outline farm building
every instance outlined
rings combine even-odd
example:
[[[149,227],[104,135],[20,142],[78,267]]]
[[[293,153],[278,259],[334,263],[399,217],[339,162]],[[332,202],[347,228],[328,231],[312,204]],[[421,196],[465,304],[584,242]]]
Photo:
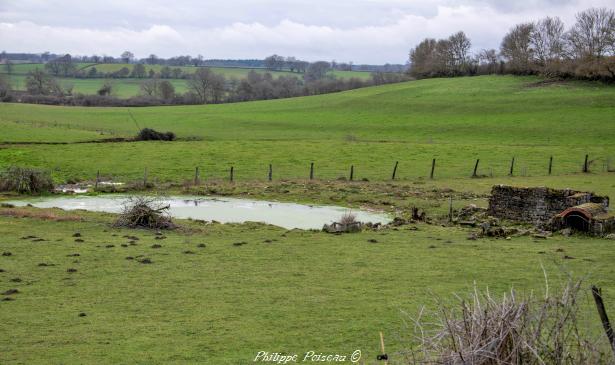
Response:
[[[611,232],[615,232],[615,216],[609,215],[608,211],[602,204],[594,203],[587,203],[569,208],[556,215],[551,222],[551,226],[555,229],[571,228],[577,231],[587,232],[594,235],[603,235]]]
[[[566,189],[561,190],[542,187],[536,187],[532,188],[498,185],[493,187],[489,201],[489,214],[495,217],[528,223],[543,226],[549,226],[554,229],[570,228],[574,230],[586,232],[597,235],[601,235],[615,231],[615,216],[610,215],[608,210],[610,198],[596,195],[590,192],[583,192]]]

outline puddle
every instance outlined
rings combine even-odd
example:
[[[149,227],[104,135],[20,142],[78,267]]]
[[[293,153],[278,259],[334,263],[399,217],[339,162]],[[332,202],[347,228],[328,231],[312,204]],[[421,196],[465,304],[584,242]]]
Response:
[[[205,220],[209,221],[213,220],[223,223],[240,223],[248,221],[267,223],[289,229],[297,228],[302,229],[321,229],[323,225],[338,221],[343,214],[351,211],[359,221],[385,224],[391,221],[390,217],[386,214],[333,206],[314,206],[291,203],[271,202],[265,201],[230,198],[182,196],[170,196],[162,200],[164,205],[170,205],[169,213],[172,217],[184,219],[188,218]],[[18,206],[24,206],[28,204],[41,208],[59,208],[67,210],[74,210],[79,209],[102,212],[117,213],[121,211],[128,196],[110,195],[93,197],[86,196],[50,197],[28,200],[6,202]]]

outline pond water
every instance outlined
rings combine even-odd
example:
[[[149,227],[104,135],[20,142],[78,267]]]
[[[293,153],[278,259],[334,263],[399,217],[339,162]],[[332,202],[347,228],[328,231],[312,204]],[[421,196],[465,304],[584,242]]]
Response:
[[[278,226],[289,229],[297,228],[302,229],[321,229],[324,223],[329,224],[340,219],[343,214],[350,212],[355,215],[357,220],[363,222],[381,223],[385,224],[391,221],[390,217],[386,214],[333,206],[315,206],[290,203],[274,202],[231,198],[184,196],[171,196],[160,199],[162,204],[171,206],[169,212],[172,217],[184,219],[188,218],[206,220],[213,220],[224,223],[261,222]],[[120,213],[129,197],[125,196],[110,195],[108,196],[71,196],[49,197],[27,200],[6,202],[18,206],[24,206],[28,204],[41,208],[60,208],[66,210],[74,210],[79,209],[103,212]]]

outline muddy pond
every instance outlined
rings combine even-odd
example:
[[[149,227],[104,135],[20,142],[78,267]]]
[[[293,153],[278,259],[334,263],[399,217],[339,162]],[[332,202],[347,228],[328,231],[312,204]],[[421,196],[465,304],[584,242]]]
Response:
[[[260,222],[278,226],[288,229],[321,229],[323,225],[338,221],[342,215],[349,212],[356,216],[357,220],[363,222],[381,223],[385,224],[391,221],[391,217],[387,214],[334,206],[319,206],[221,197],[171,196],[160,199],[162,204],[170,206],[169,213],[172,217],[183,219],[191,218],[209,221],[213,220],[224,223]],[[83,210],[114,213],[120,213],[130,197],[113,195],[111,196],[72,196],[50,197],[7,202],[21,207],[29,204],[39,208],[60,208],[66,210]]]

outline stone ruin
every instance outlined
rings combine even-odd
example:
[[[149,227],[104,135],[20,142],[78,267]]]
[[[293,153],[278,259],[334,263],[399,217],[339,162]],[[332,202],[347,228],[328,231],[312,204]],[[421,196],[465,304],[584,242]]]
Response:
[[[329,233],[337,233],[335,234],[344,233],[349,233],[360,232],[364,225],[360,222],[354,222],[344,223],[334,222],[331,224],[324,224],[323,231]]]
[[[497,185],[492,188],[488,211],[489,216],[527,223],[555,230],[569,228],[573,230],[585,232],[596,235],[602,235],[615,231],[615,217],[608,213],[609,197],[598,196],[590,192],[583,192],[566,189],[561,190],[542,187],[536,187],[532,188]]]

